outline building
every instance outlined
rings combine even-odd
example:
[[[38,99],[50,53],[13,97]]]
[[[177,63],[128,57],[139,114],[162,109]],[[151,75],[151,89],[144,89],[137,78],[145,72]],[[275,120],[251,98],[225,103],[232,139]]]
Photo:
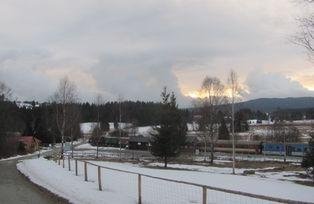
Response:
[[[129,138],[129,149],[134,150],[149,150],[150,144],[150,139],[149,137],[137,136],[133,136]]]
[[[40,144],[41,146],[41,141],[38,139],[32,136],[21,136],[18,140],[19,142],[23,144],[26,152],[33,152],[39,150]]]

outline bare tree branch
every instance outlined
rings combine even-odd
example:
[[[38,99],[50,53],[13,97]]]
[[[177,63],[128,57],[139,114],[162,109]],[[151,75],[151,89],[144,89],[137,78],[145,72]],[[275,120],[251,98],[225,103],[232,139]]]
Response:
[[[295,43],[297,45],[304,47],[307,51],[310,60],[313,60],[314,58],[314,15],[313,13],[309,15],[309,16],[297,19],[297,20],[299,24],[299,31],[294,37],[293,35],[292,42]],[[308,3],[312,3],[312,1]]]
[[[9,99],[11,98],[12,94],[12,90],[4,83],[0,81],[0,101],[10,100]]]
[[[225,94],[225,87],[218,78],[214,77],[208,77],[206,76],[202,83],[201,90],[206,96],[205,98],[201,99],[201,117],[199,121],[199,130],[204,133],[204,144],[205,148],[204,151],[206,151],[206,146],[208,139],[211,146],[210,151],[211,149],[211,163],[213,163],[214,157],[214,150],[215,144],[218,138],[218,125],[217,116],[221,105],[226,103],[227,101]]]
[[[70,114],[69,109],[71,104],[75,103],[78,99],[78,96],[77,89],[74,83],[69,80],[68,77],[63,77],[60,81],[57,89],[55,93],[52,98],[52,101],[56,103],[56,112],[57,118],[56,116],[57,122],[57,126],[60,132],[61,136],[62,143],[61,154],[63,154],[64,150],[65,135],[67,115]]]

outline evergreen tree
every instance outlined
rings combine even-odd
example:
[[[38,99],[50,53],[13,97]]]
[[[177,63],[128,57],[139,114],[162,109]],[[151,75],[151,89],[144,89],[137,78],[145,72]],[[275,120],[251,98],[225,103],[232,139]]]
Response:
[[[314,140],[311,140],[309,143],[309,149],[307,153],[303,158],[303,160],[301,166],[306,169],[306,171],[310,177],[311,176],[314,180]]]
[[[169,158],[178,156],[180,152],[180,147],[185,143],[186,133],[186,125],[180,112],[177,107],[176,98],[173,92],[170,95],[165,87],[161,95],[162,97],[162,105],[160,114],[160,122],[159,127],[156,127],[155,129],[157,133],[152,135],[152,146],[151,151],[153,155],[160,158],[164,160],[164,166],[167,167],[167,163]]]
[[[222,118],[220,124],[220,126],[218,130],[218,138],[222,140],[229,140],[230,138],[229,132],[224,118]]]
[[[247,121],[249,118],[248,119],[248,114],[246,114],[245,110],[238,110],[240,111],[236,112],[235,117],[235,132],[243,132],[248,131],[249,127],[248,126]]]

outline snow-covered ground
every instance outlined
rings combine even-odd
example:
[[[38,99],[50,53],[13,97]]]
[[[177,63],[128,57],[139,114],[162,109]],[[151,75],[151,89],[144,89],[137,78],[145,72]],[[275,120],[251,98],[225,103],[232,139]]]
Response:
[[[98,191],[97,174],[97,167],[88,164],[88,182],[84,182],[83,169],[83,163],[78,161],[79,176],[75,176],[74,168],[74,161],[71,162],[72,170],[70,173],[67,169],[67,161],[65,169],[53,162],[41,158],[41,159],[26,160],[17,164],[19,170],[34,182],[67,199],[74,203],[137,203],[138,193],[138,175],[115,171],[107,169],[101,169],[102,175],[102,183],[103,191]],[[301,201],[314,202],[314,187],[303,186],[289,181],[283,181],[276,177],[262,178],[259,176],[230,175],[231,169],[225,168],[170,164],[169,166],[177,169],[171,169],[149,168],[141,166],[137,164],[125,163],[102,162],[90,161],[101,166],[130,171],[153,176],[184,181],[221,188],[286,199]],[[143,203],[201,203],[202,195],[202,190],[200,187],[183,184],[173,183],[143,176],[142,177],[142,195]],[[210,190],[207,190],[207,195],[208,203],[269,203],[266,201],[257,199],[233,194]],[[157,166],[162,164],[155,163],[151,166]],[[237,172],[241,173],[242,170]]]
[[[92,146],[90,143],[87,143],[80,145],[76,147],[75,146],[75,150],[96,150],[97,148],[96,146]],[[103,151],[106,150],[119,150],[120,148],[116,147],[99,147],[99,150]],[[124,149],[125,148],[121,148],[123,151]]]
[[[31,156],[35,156],[39,154],[45,153],[51,151],[51,149],[47,149],[45,150],[35,151],[35,152],[28,154],[22,155],[18,155],[2,159],[0,159],[0,161],[4,161],[13,160],[25,157]]]

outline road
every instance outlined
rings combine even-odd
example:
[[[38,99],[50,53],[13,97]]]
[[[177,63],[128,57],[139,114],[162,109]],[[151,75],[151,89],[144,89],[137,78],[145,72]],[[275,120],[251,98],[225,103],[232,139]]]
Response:
[[[0,161],[0,203],[3,204],[53,204],[57,203],[62,204],[66,202],[52,195],[41,189],[33,184],[20,174],[16,168],[16,163],[18,162],[18,158],[14,160],[4,161]]]

